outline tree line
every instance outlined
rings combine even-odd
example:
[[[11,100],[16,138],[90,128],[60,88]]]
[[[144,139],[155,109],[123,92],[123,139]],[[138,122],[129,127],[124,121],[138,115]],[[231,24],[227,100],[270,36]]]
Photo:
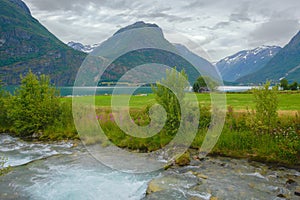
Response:
[[[298,90],[300,85],[299,86],[298,82],[294,81],[293,83],[289,84],[288,80],[284,78],[285,79],[281,79],[280,82],[279,86],[280,86],[282,90],[294,90],[292,91]]]

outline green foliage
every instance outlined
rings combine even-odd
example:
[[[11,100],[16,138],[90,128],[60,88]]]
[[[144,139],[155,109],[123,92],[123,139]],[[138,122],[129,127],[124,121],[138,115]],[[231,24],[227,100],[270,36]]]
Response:
[[[166,78],[161,80],[160,82],[157,82],[156,87],[152,86],[152,89],[155,95],[155,98],[158,103],[163,106],[167,114],[167,120],[165,126],[167,130],[168,134],[173,135],[177,133],[178,128],[180,124],[181,116],[181,106],[184,106],[185,89],[188,87],[187,76],[183,69],[179,74],[176,69],[168,70],[166,72]]]
[[[200,106],[200,113],[199,128],[208,128],[211,122],[211,115],[210,108],[211,110],[210,106],[208,106],[202,105],[204,106]]]
[[[0,176],[2,176],[10,171],[12,169],[9,167],[4,167],[5,163],[7,162],[7,158],[6,158],[2,156],[2,158],[0,155]]]
[[[214,91],[218,85],[218,83],[209,77],[205,76],[200,76],[194,84],[193,87],[193,91],[196,92],[200,93],[202,92],[209,91],[211,91],[209,90]]]
[[[288,80],[284,78],[284,80],[283,78],[280,82],[280,87],[284,90],[288,90],[289,88]]]
[[[0,87],[0,120],[0,131],[4,132],[5,131],[8,129],[11,123],[8,117],[8,105],[11,99],[11,95],[7,92],[3,90],[2,89],[0,84]]]
[[[43,131],[50,125],[54,124],[55,120],[59,118],[60,114],[60,101],[58,97],[58,92],[55,88],[51,86],[49,77],[42,75],[39,78],[30,71],[26,77],[21,77],[22,83],[20,87],[16,90],[15,95],[12,99],[11,108],[9,112],[9,117],[13,120],[13,125],[12,130],[21,136],[31,136],[35,133],[39,133]]]
[[[290,85],[289,86],[290,90],[298,90],[298,83],[296,82],[294,82]]]
[[[280,87],[284,90],[291,90],[295,91],[293,90],[298,90],[298,86],[299,84],[295,81],[291,84],[289,84],[287,78],[286,80],[285,78],[281,80],[280,83]]]
[[[272,129],[276,127],[277,118],[278,116],[277,112],[278,104],[278,87],[276,86],[272,87],[272,89],[270,89],[270,82],[267,82],[263,87],[258,89],[254,89],[253,91],[255,106],[256,113],[255,114],[255,123],[254,125],[258,132],[264,132],[271,133]]]

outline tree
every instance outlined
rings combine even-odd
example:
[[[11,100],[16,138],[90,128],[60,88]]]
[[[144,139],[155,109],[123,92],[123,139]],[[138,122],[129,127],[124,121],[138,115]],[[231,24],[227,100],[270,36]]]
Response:
[[[289,85],[287,79],[283,78],[285,79],[281,79],[280,82],[280,87],[284,90],[289,90]]]
[[[167,117],[166,126],[169,134],[172,135],[176,133],[180,124],[181,116],[181,109],[180,105],[183,105],[185,93],[184,90],[188,87],[187,76],[183,69],[180,73],[176,69],[168,70],[166,72],[166,78],[161,80],[160,82],[157,82],[156,87],[152,86],[152,89],[155,95],[155,98],[158,103],[164,107],[167,113]]]
[[[8,104],[10,101],[11,94],[10,96],[9,92],[4,91],[1,86],[1,79],[0,81],[0,114],[0,131],[6,131],[9,127],[10,122],[8,116]]]
[[[266,83],[263,87],[256,89],[253,90],[255,106],[256,110],[255,118],[256,125],[255,123],[256,128],[260,131],[271,133],[272,129],[275,128],[277,121],[278,113],[277,115],[278,101],[278,87],[276,86],[272,87],[272,89],[270,89],[270,82],[266,82]]]
[[[10,109],[9,116],[12,120],[13,131],[22,136],[32,136],[32,134],[41,132],[47,128],[47,126],[54,124],[55,120],[60,116],[60,102],[58,98],[58,91],[50,84],[50,80],[48,76],[42,75],[39,78],[30,71],[24,78],[22,76],[21,79],[22,79],[20,88],[16,90]]]
[[[289,84],[289,89],[292,90],[298,90],[298,83],[297,82],[293,82],[290,86]]]
[[[198,93],[209,91],[211,90],[214,91],[218,85],[218,83],[209,77],[207,76],[200,76],[194,84],[193,87],[193,91],[196,92],[200,92]]]

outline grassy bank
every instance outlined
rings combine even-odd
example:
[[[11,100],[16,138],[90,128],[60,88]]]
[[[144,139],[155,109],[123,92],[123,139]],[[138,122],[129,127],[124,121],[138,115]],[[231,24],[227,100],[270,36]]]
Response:
[[[260,132],[259,127],[253,123],[253,113],[241,113],[230,110],[227,115],[225,125],[221,135],[216,145],[210,154],[227,156],[239,158],[250,158],[254,160],[275,163],[290,166],[300,165],[300,112],[294,115],[284,116],[279,116],[276,128],[270,134]],[[126,135],[116,124],[110,113],[110,110],[106,108],[98,108],[97,112],[99,122],[109,140],[121,148],[126,148],[130,150],[138,150],[142,152],[154,151],[163,147],[169,143],[173,139],[174,135],[168,134],[167,130],[163,129],[160,133],[150,138],[144,139],[137,138]],[[200,149],[207,132],[210,121],[210,113],[208,107],[202,107],[202,116],[200,120],[199,130],[190,148]],[[130,111],[134,121],[137,125],[147,125],[150,121],[145,109],[139,109],[135,108]],[[84,140],[91,144],[96,143],[94,136],[92,135],[88,138]],[[103,140],[101,144],[106,145],[107,141]]]
[[[299,93],[292,94],[279,94],[279,113],[286,112],[278,117],[276,127],[271,133],[262,133],[258,124],[255,124],[254,113],[250,110],[254,107],[253,94],[228,94],[227,99],[228,109],[225,126],[217,143],[211,154],[242,158],[249,158],[260,161],[269,162],[273,162],[290,166],[295,165],[300,165],[300,107],[299,103],[300,95]],[[132,137],[126,134],[119,128],[111,114],[110,106],[111,96],[95,96],[96,108],[96,112],[99,123],[110,141],[122,148],[126,148],[134,151],[138,150],[142,152],[154,151],[161,148],[166,145],[173,139],[174,135],[168,134],[168,130],[164,129],[159,133],[151,138],[143,139]],[[61,122],[47,128],[40,137],[40,139],[49,140],[84,139],[86,143],[91,144],[101,142],[104,146],[109,143],[103,138],[100,139],[94,135],[84,135],[84,138],[77,136],[75,126],[70,123],[61,124]],[[141,126],[150,124],[147,106],[151,105],[155,103],[154,94],[147,96],[132,96],[130,103],[130,114],[136,124]],[[201,114],[199,130],[191,147],[196,149],[200,149],[207,131],[210,121],[210,111],[209,104],[210,98],[209,94],[197,94],[198,100],[201,105]],[[61,117],[67,122],[71,121],[70,110],[72,98],[60,98],[65,107],[65,115]],[[81,99],[81,102],[89,102],[91,97],[76,97]],[[91,119],[85,118],[82,123],[88,124]],[[123,98],[127,96],[121,95],[116,98]]]
[[[255,121],[255,112],[251,112],[255,107],[253,94],[245,93],[238,94],[227,94],[227,102],[228,110],[226,118],[226,122],[222,133],[215,147],[211,153],[226,156],[248,158],[261,161],[273,162],[291,166],[296,165],[300,165],[300,110],[300,93],[278,93],[278,112],[285,114],[280,114],[276,120],[276,126],[271,129],[268,133],[264,132],[265,127]],[[98,121],[110,141],[122,148],[126,148],[130,150],[145,152],[154,151],[163,147],[169,143],[174,137],[174,133],[178,127],[172,128],[172,133],[170,133],[170,127],[164,127],[161,132],[150,138],[144,139],[133,137],[126,134],[119,128],[111,114],[110,106],[111,102],[111,96],[96,96],[95,99],[96,112]],[[34,135],[43,140],[52,140],[83,139],[89,144],[93,144],[99,142],[106,146],[109,142],[104,138],[96,138],[95,134],[85,135],[83,138],[79,136],[73,123],[71,106],[72,102],[72,98],[59,98],[59,117],[50,119],[54,122]],[[147,125],[151,122],[148,115],[149,107],[155,103],[155,96],[151,94],[147,96],[132,96],[130,102],[130,114],[136,124],[140,126]],[[201,107],[201,115],[198,132],[191,148],[200,149],[209,126],[211,118],[210,109],[210,94],[197,94],[198,101]],[[14,132],[14,127],[8,122],[6,126],[0,127],[0,131],[5,132]],[[5,109],[11,109],[11,101],[12,97],[7,97],[2,102]],[[92,97],[76,97],[86,106]],[[87,118],[83,118],[82,123],[87,124],[93,119]],[[128,97],[125,95],[120,95],[115,97],[121,99]],[[14,109],[19,118],[19,109]],[[32,114],[33,115],[41,115],[40,120],[43,113]],[[185,98],[191,98],[188,93]],[[8,106],[4,106],[7,102]],[[49,116],[52,116],[50,112]]]

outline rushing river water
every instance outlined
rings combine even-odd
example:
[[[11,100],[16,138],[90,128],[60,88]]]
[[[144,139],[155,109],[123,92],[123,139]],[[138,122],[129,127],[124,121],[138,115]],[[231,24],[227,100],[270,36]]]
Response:
[[[157,174],[130,174],[114,171],[102,165],[91,156],[88,153],[82,146],[75,147],[70,143],[61,143],[49,144],[29,142],[25,142],[7,135],[0,135],[0,154],[8,158],[7,165],[13,166],[12,171],[8,174],[0,178],[0,199],[34,199],[38,200],[47,199],[60,200],[105,199],[141,199],[145,194],[147,186],[147,182]]]
[[[208,158],[202,161],[193,161],[190,166],[170,169],[166,171],[162,171],[146,174],[131,174],[115,171],[104,166],[94,159],[81,145],[75,146],[71,143],[53,143],[27,142],[4,134],[0,136],[0,156],[3,155],[9,159],[6,165],[12,166],[12,171],[0,178],[0,200],[17,199],[34,199],[39,200],[48,199],[58,200],[89,199],[94,200],[153,199],[212,199],[216,196],[218,200],[223,199],[300,199],[294,194],[300,183],[300,174],[298,171],[284,168],[273,169],[259,163],[249,163],[244,160],[239,160],[224,158]],[[150,185],[148,190],[153,190],[145,197],[148,184]]]

